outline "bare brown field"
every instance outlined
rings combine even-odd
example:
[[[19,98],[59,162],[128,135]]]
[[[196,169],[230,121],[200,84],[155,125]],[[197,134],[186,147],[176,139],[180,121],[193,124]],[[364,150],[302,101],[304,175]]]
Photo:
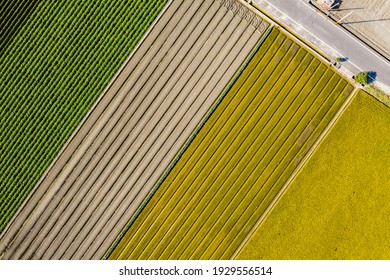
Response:
[[[0,239],[0,258],[7,259],[100,259],[122,230],[149,192],[229,81],[255,46],[268,25],[245,9],[237,10],[224,6],[222,2],[210,0],[200,1],[175,0],[171,3],[120,73],[44,178],[35,188],[32,195]]]

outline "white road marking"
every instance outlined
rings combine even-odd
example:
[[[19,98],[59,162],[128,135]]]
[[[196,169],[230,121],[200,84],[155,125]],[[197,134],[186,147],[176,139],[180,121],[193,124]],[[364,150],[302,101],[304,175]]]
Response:
[[[342,54],[338,51],[333,48],[326,43],[311,32],[303,26],[294,20],[289,16],[278,8],[269,2],[265,0],[262,1],[266,2],[275,9],[279,11],[281,13],[286,17],[296,24],[302,29],[303,29],[312,36],[316,39],[321,42],[338,55],[342,56]],[[350,61],[346,62],[352,65],[360,71],[364,71],[361,68]],[[316,11],[315,9],[308,5],[307,5],[309,8],[315,11]],[[303,2],[305,1],[303,0],[299,0]],[[372,52],[371,49],[370,51]]]
[[[341,31],[356,42],[357,43],[370,52],[379,59],[387,64],[389,64],[389,62],[388,61],[384,59],[374,51],[369,48],[364,44],[358,40],[343,28],[339,26],[333,26],[336,28]],[[305,3],[307,7],[308,7],[312,10],[317,12],[317,14],[318,14],[326,20],[328,20],[328,18],[322,13],[318,13],[316,9],[309,4],[308,1],[302,0],[298,0],[301,2]]]
[[[320,41],[325,45],[326,45],[335,52],[335,53],[340,54],[339,52],[331,47],[315,35],[303,26],[294,20],[289,16],[278,8],[269,2],[265,0],[262,1],[266,2],[275,9],[277,10],[296,24],[302,29],[303,29],[308,33],[318,40]]]

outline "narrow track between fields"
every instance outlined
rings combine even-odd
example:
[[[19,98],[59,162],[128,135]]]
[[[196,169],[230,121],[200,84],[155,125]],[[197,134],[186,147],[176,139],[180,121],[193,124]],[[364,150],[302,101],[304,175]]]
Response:
[[[244,8],[225,7],[220,1],[190,1],[174,0],[124,67],[122,71],[85,121],[81,128],[34,191],[32,195],[1,239],[0,250],[3,259],[100,259],[124,227],[153,186],[257,42],[268,25]]]
[[[351,85],[331,68],[282,31],[274,28],[242,73],[163,183],[113,252],[109,259],[230,259],[243,242],[264,212],[280,191],[335,115],[354,89]]]

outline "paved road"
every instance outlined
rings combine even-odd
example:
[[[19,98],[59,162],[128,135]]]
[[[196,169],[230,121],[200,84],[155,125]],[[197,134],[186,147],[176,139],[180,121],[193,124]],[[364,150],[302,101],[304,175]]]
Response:
[[[352,75],[357,73],[362,70],[369,71],[375,71],[377,74],[377,81],[390,87],[390,63],[355,38],[341,27],[333,23],[323,14],[318,12],[315,8],[310,5],[308,0],[292,0],[288,1],[282,0],[253,0],[253,4],[271,15],[276,19],[289,27],[300,36],[314,45],[331,58],[340,57],[345,57],[349,60],[343,63],[342,70],[346,73]]]

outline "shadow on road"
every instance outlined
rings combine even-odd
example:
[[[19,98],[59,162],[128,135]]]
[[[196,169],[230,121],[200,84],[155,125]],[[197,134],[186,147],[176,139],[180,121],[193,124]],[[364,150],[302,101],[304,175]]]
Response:
[[[341,11],[356,10],[360,10],[365,8],[361,7],[352,8],[354,7],[352,7],[350,8],[333,9],[330,11],[335,12]]]
[[[347,25],[361,23],[375,22],[384,21],[390,21],[390,18],[385,18],[383,19],[379,19],[367,20],[359,21],[343,22],[339,24],[342,24]]]

